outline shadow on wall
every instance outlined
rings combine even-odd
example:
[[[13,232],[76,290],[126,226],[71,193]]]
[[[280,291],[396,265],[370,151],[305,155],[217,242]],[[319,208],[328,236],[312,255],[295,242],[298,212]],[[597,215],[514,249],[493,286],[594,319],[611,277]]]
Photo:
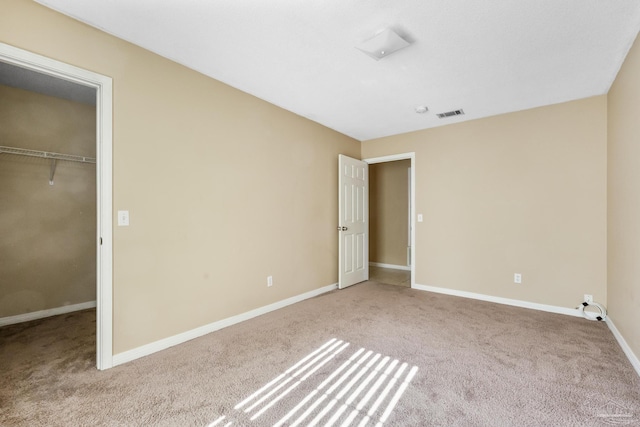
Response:
[[[0,155],[0,249],[0,318],[92,301],[96,300],[96,254],[95,250],[96,228],[96,173],[95,164],[57,161],[53,185],[49,184],[51,160],[6,153]],[[95,158],[96,110],[94,106],[70,101],[20,89],[0,85],[0,140],[4,146],[86,156]]]

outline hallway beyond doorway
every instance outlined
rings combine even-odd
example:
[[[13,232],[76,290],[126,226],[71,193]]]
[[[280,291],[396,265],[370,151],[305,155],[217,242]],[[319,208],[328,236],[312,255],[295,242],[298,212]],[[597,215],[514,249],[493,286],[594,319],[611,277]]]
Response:
[[[369,280],[380,283],[406,287],[411,287],[411,271],[372,266],[369,266]]]

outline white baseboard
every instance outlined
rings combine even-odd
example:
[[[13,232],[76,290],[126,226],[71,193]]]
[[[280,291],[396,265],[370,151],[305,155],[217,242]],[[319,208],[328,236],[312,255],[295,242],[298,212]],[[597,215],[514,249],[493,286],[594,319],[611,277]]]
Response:
[[[416,284],[412,287],[415,289],[432,292],[491,302],[507,305],[531,309],[548,312],[573,316],[578,317],[582,317],[582,315],[578,309],[574,309],[537,303],[500,297],[493,296],[482,294],[425,285]]]
[[[88,302],[70,305],[44,310],[17,315],[0,318],[0,327],[8,325],[20,323],[39,319],[82,310],[96,307],[96,301],[90,301]]]
[[[396,269],[400,270],[411,271],[411,267],[409,266],[396,265],[390,264],[373,262],[369,262],[369,266],[379,267],[384,268]]]
[[[117,354],[113,355],[113,366],[117,366],[185,342],[224,328],[279,309],[287,306],[322,294],[337,289],[338,283],[327,286],[299,295],[265,306],[234,316],[224,319],[166,338]]]
[[[607,317],[606,322],[608,326],[611,331],[625,354],[631,363],[635,370],[640,377],[640,360],[637,355],[635,355],[633,351],[628,344],[616,327],[611,317]]]

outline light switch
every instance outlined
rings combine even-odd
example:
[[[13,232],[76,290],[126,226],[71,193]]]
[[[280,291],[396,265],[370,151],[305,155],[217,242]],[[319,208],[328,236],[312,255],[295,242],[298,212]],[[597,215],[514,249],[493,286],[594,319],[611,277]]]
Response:
[[[417,217],[418,222],[423,222],[423,214],[418,214]]]
[[[117,214],[118,222],[118,226],[129,226],[129,211],[125,210],[119,210]]]

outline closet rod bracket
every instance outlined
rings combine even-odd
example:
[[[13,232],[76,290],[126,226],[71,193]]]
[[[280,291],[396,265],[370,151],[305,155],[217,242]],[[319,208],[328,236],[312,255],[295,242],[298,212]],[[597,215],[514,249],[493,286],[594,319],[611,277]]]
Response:
[[[49,185],[54,185],[54,176],[56,168],[57,160],[54,158],[53,157],[50,161],[50,168]]]

